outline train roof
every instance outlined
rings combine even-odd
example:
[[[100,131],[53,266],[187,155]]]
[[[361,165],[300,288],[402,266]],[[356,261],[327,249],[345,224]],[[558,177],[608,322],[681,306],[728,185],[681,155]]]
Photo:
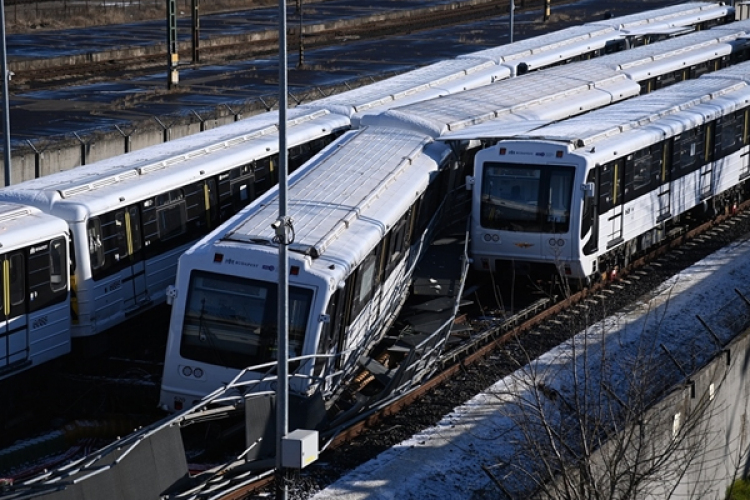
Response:
[[[98,184],[106,185],[131,176],[176,165],[210,152],[230,148],[253,141],[266,136],[277,136],[279,132],[278,119],[278,111],[253,116],[240,121],[196,134],[152,146],[65,171],[51,174],[36,179],[23,181],[23,189],[46,190],[59,190],[63,197],[71,196],[80,191],[94,189]],[[326,122],[329,127],[348,128],[349,121],[343,117],[334,116],[328,117],[329,113],[325,111],[293,108],[288,111],[288,127],[304,127],[317,122]],[[15,188],[11,186],[5,190]]]
[[[126,203],[131,203],[152,193],[175,187],[278,152],[279,127],[274,119],[278,114],[273,113],[274,117],[265,115],[251,118],[240,129],[248,133],[235,135],[230,133],[208,134],[211,139],[196,136],[192,146],[184,141],[178,149],[168,142],[126,155],[79,167],[71,170],[49,175],[0,190],[0,199],[31,204],[45,208],[66,200],[74,204],[86,204],[91,208],[111,205],[113,199]],[[292,147],[330,134],[332,130],[347,128],[348,118],[323,111],[303,110],[290,110],[287,132],[288,146]],[[145,177],[153,181],[148,189],[144,184]],[[214,141],[218,137],[225,137],[224,141]]]
[[[33,207],[9,203],[0,202],[0,248],[5,252],[31,244],[35,241],[41,241],[66,234],[68,229],[64,221],[56,217],[48,215]]]
[[[616,73],[634,83],[665,74],[722,55],[728,54],[733,50],[731,43],[736,40],[745,40],[750,30],[750,20],[719,27],[717,31],[709,30],[694,33],[680,38],[660,42],[570,65],[555,67],[540,73],[532,73],[504,83],[502,88],[511,95],[517,92],[519,97],[523,95],[523,89],[517,89],[512,86],[523,86],[524,78],[537,74],[539,79],[548,74],[563,83],[567,77],[569,82],[576,83],[577,75],[586,75],[591,81],[605,83],[600,87],[594,85],[590,89],[599,88],[605,91],[613,87],[610,80]],[[500,114],[495,118],[475,121],[464,126],[451,125],[440,128],[440,140],[461,140],[491,138],[504,138],[527,134],[541,126],[600,107],[601,103],[565,115],[560,105],[575,106],[573,98],[583,101],[592,93],[583,86],[566,96],[562,87],[549,101],[539,100],[527,105],[536,108],[537,114],[522,122]],[[425,116],[435,121],[438,106],[433,111],[429,110],[431,102],[394,109],[392,115],[400,111],[410,115]],[[460,103],[464,95],[443,97],[443,108],[455,107],[456,112],[464,107]],[[640,94],[640,86],[635,93],[635,85],[627,92],[625,86],[617,87],[623,89],[620,95],[613,95],[612,103]],[[529,87],[538,85],[536,92],[543,96],[546,79],[537,83],[529,82]],[[555,114],[546,118],[542,116],[541,111],[550,111]],[[731,68],[720,70],[730,75]],[[712,74],[707,74],[701,78],[707,78]],[[576,71],[570,72],[574,66]]]
[[[460,57],[480,57],[492,60],[497,64],[508,63],[544,53],[560,52],[566,53],[566,47],[579,45],[583,43],[599,42],[592,45],[592,49],[603,46],[609,40],[616,36],[616,29],[612,26],[595,26],[586,24],[571,27],[550,33],[500,46],[478,51]]]
[[[541,123],[547,123],[605,105],[640,93],[640,85],[614,70],[601,66],[592,66],[588,72],[573,72],[563,67],[552,68],[543,72],[534,72],[503,82],[453,95],[396,108],[374,115],[365,115],[362,119],[362,125],[400,126],[422,131],[438,138],[450,132],[459,130],[485,122],[516,122],[519,129],[525,126],[522,122],[531,120],[537,127]]]
[[[574,47],[578,50],[584,43],[592,50],[605,46],[608,41],[633,35],[657,34],[682,32],[679,27],[693,24],[697,21],[721,18],[733,11],[731,7],[711,2],[690,2],[688,3],[610,19],[597,21],[567,28],[551,33],[501,46],[475,52],[464,57],[486,57],[500,64],[536,57],[546,53],[563,60],[572,55],[569,48]]]
[[[539,139],[566,142],[578,147],[586,147],[624,132],[651,124],[668,116],[676,115],[706,104],[713,103],[724,97],[732,99],[737,98],[742,102],[747,102],[749,86],[748,82],[733,78],[724,79],[716,77],[688,81],[634,99],[540,128],[528,134],[523,138]],[[722,110],[716,105],[709,114],[720,115],[735,108],[724,105]],[[750,63],[744,63],[745,72],[750,72]]]
[[[360,113],[388,108],[405,103],[427,99],[482,86],[510,77],[512,72],[507,68],[498,66],[492,62],[481,58],[468,57],[443,61],[420,68],[368,85],[320,99],[300,107],[314,109],[327,109],[354,118]]]
[[[364,128],[347,134],[296,173],[288,188],[288,213],[294,222],[294,242],[289,246],[290,250],[315,258],[323,256],[351,263],[352,252],[357,253],[360,259],[366,257],[365,241],[374,241],[382,237],[401,217],[416,200],[427,184],[429,177],[448,156],[450,149],[421,134],[409,131],[381,128]],[[278,190],[274,190],[239,214],[220,231],[219,240],[276,247],[272,225],[278,218]],[[346,231],[347,238],[339,238]]]
[[[687,2],[668,7],[604,20],[595,21],[587,24],[613,27],[619,30],[634,30],[648,26],[652,26],[658,30],[666,26],[679,26],[722,17],[733,12],[733,7],[726,5],[722,2]]]

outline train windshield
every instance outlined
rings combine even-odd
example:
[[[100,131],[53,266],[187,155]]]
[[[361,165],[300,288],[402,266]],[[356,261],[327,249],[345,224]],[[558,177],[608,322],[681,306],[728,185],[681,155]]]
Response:
[[[198,271],[194,271],[191,276],[186,309],[183,320],[182,338],[180,351],[183,358],[239,369],[277,360],[277,284],[273,282],[258,281],[239,277]],[[290,286],[289,291],[289,357],[301,355],[313,295],[313,290]]]
[[[481,224],[484,228],[524,232],[535,232],[558,233],[566,232],[569,228],[572,188],[575,171],[574,167],[565,167],[494,162],[487,162],[483,166],[481,196]]]

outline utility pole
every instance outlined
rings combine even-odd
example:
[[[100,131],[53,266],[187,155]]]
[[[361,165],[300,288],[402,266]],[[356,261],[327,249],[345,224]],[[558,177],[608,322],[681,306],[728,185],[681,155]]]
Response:
[[[192,0],[192,10],[191,8],[192,16],[192,61],[194,64],[200,62],[200,33],[199,10],[199,0]]]
[[[279,252],[277,335],[276,431],[276,468],[275,475],[277,500],[287,500],[288,493],[282,452],[284,439],[288,432],[288,288],[289,281],[288,268],[288,249],[290,220],[287,214],[288,168],[287,145],[287,73],[286,0],[279,0],[279,167],[279,216],[274,226]]]
[[[11,153],[10,130],[9,105],[9,89],[10,73],[7,66],[7,57],[5,31],[4,0],[0,0],[0,24],[2,32],[1,35],[2,68],[1,69],[3,81],[2,87],[3,103],[3,124],[4,146],[4,164],[5,186],[11,186]]]
[[[299,31],[298,35],[299,41],[299,53],[298,68],[304,68],[304,57],[303,34],[303,19],[302,4],[302,0],[296,0],[296,5],[299,21]]]
[[[179,55],[177,33],[176,0],[167,0],[167,88],[170,89],[179,82],[178,69]]]

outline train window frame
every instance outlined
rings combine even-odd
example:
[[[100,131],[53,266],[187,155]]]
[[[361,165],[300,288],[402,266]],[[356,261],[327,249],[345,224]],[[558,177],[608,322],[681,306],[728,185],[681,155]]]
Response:
[[[373,297],[375,291],[379,284],[379,279],[378,266],[380,259],[380,252],[381,246],[377,245],[357,267],[354,285],[352,301],[352,318],[358,316]]]
[[[35,312],[56,303],[64,301],[68,296],[69,285],[68,272],[68,246],[64,237],[57,237],[47,241],[43,244],[33,245],[25,249],[26,267],[25,275],[26,283],[26,294],[29,299],[27,306],[28,312]]]
[[[68,289],[67,268],[68,263],[67,254],[67,246],[64,238],[55,238],[49,241],[49,265],[50,270],[49,275],[50,287],[53,293],[62,291]]]
[[[673,178],[678,178],[699,169],[703,164],[704,158],[704,154],[698,153],[704,151],[705,145],[705,131],[703,125],[684,130],[673,138],[672,157],[672,166]]]
[[[92,272],[103,268],[106,263],[106,259],[102,239],[101,222],[99,217],[91,217],[87,222],[87,235],[90,261],[90,265]]]
[[[387,241],[387,249],[384,256],[387,261],[385,264],[385,280],[389,277],[398,264],[404,257],[408,248],[409,234],[409,230],[411,218],[411,207],[394,226],[389,233]]]
[[[598,190],[599,190],[598,203],[598,207],[600,215],[623,203],[623,183],[622,178],[625,160],[622,156],[598,166],[600,172]]]
[[[158,195],[154,198],[155,206],[155,212],[157,227],[157,234],[160,241],[165,242],[182,235],[187,232],[187,217],[186,202],[183,189],[177,188]]]
[[[23,252],[15,252],[8,255],[9,269],[8,283],[9,283],[11,310],[15,306],[24,305],[26,298],[26,271],[25,258]]]
[[[624,177],[625,188],[624,197],[624,201],[628,202],[648,192],[656,187],[659,183],[660,178],[662,174],[663,152],[663,142],[658,142],[636,151],[626,156]]]
[[[590,229],[592,229],[595,223],[595,214],[596,202],[595,198],[584,194],[583,199],[583,205],[581,211],[580,238],[583,239]],[[595,168],[589,171],[586,178],[586,183],[596,185],[597,169]]]
[[[724,115],[716,119],[714,147],[716,157],[725,157],[739,150],[744,146],[745,112],[747,108],[734,110],[736,111]]]

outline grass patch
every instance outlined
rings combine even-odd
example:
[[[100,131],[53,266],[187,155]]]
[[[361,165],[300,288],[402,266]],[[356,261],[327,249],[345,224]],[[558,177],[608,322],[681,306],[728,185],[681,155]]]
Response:
[[[746,479],[738,479],[727,489],[726,500],[750,500],[750,480]]]

